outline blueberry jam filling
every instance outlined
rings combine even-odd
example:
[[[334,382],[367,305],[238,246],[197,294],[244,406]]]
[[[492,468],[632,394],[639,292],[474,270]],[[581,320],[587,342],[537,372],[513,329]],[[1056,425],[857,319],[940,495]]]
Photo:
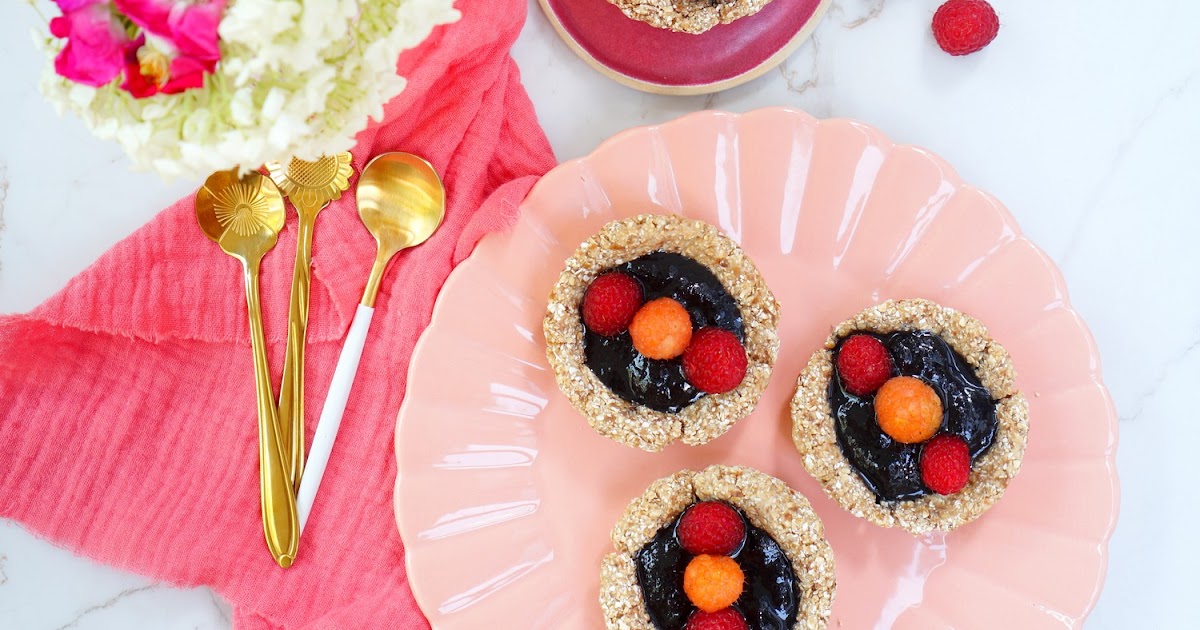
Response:
[[[941,432],[959,436],[967,443],[973,462],[992,446],[998,427],[996,403],[966,360],[937,335],[927,331],[905,331],[873,336],[882,342],[891,355],[896,376],[916,376],[932,387],[941,400],[944,412]],[[922,480],[920,461],[922,444],[902,444],[883,432],[876,421],[873,395],[857,396],[845,390],[839,377],[831,378],[829,393],[838,444],[848,461],[880,501],[914,500],[931,493]],[[842,345],[843,338],[835,349],[835,364]]]
[[[796,623],[800,600],[799,584],[790,560],[775,540],[764,531],[750,524],[741,511],[734,508],[745,522],[746,538],[741,547],[731,555],[741,568],[745,579],[743,593],[732,607],[742,614],[750,628],[756,630],[790,630]],[[676,533],[678,518],[657,532],[656,536],[638,551],[635,557],[638,581],[652,624],[660,630],[683,630],[689,618],[696,610],[683,589],[683,574],[692,557],[682,546]]]
[[[584,343],[585,363],[610,390],[622,399],[665,413],[677,413],[706,395],[685,379],[680,359],[654,360],[642,355],[635,349],[628,331],[612,337],[605,337],[585,329]],[[732,332],[744,344],[744,324],[737,302],[725,289],[719,280],[707,267],[684,255],[662,251],[650,253],[613,268],[636,279],[641,285],[646,302],[661,297],[673,298],[685,307],[691,318],[694,331],[706,326],[715,326]]]

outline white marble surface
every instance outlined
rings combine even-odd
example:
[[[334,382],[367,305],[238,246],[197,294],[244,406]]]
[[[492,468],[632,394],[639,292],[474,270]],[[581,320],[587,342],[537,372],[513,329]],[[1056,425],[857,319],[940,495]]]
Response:
[[[1066,275],[1074,303],[1089,323],[1103,353],[1107,380],[1121,417],[1122,516],[1111,546],[1110,572],[1103,595],[1087,626],[1099,629],[1195,627],[1194,590],[1200,557],[1193,526],[1200,518],[1192,482],[1193,446],[1200,441],[1200,415],[1194,400],[1200,375],[1200,269],[1195,252],[1200,226],[1200,77],[1200,3],[1184,0],[1131,3],[1112,0],[996,1],[1004,23],[999,39],[983,53],[962,59],[947,57],[933,45],[927,23],[940,0],[838,0],[812,39],[779,69],[747,85],[713,96],[672,98],[642,94],[610,83],[572,56],[535,8],[514,51],[543,124],[560,159],[579,156],[616,131],[708,107],[738,111],[785,103],[821,116],[856,117],[877,125],[898,141],[927,146],[956,165],[965,178],[1002,199]],[[40,19],[21,2],[0,6],[0,53],[4,56],[0,102],[0,312],[28,311],[112,245],[148,220],[159,208],[195,187],[196,182],[163,183],[150,175],[132,173],[117,147],[90,138],[77,120],[58,120],[34,88],[41,63],[27,33]],[[152,628],[209,630],[229,627],[228,607],[203,589],[182,591],[100,566],[38,540],[13,523],[0,523],[0,627],[31,630]],[[1179,506],[1163,507],[1173,497],[1186,497]]]

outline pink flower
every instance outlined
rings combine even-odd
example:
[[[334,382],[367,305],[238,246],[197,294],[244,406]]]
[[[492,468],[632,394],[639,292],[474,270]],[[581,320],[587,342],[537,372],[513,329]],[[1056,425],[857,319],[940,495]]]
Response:
[[[133,22],[151,34],[166,40],[178,50],[180,55],[212,62],[213,67],[219,58],[218,37],[217,29],[226,4],[225,0],[115,0],[116,6]]]
[[[143,34],[129,49],[125,61],[125,80],[120,87],[128,92],[136,98],[146,98],[160,93],[173,94],[189,89],[203,86],[205,76],[212,71],[212,67],[207,63],[188,57],[178,56],[172,59],[164,52],[147,43]]]
[[[103,86],[118,76],[123,68],[126,50],[133,43],[118,14],[114,12],[109,0],[55,0],[64,15],[53,18],[50,23],[50,31],[55,37],[67,39],[67,44],[55,59],[55,69],[58,74],[72,81],[95,87]]]
[[[116,4],[132,22],[144,29],[143,33],[127,52],[124,59],[126,77],[121,87],[137,98],[144,98],[160,93],[171,94],[202,86],[206,75],[213,72],[220,57],[217,30],[226,0],[192,2],[168,0],[115,0]]]

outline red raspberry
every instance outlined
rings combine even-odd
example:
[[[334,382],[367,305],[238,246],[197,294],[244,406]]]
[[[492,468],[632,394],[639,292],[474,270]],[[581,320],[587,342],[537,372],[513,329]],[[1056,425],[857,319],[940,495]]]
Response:
[[[985,47],[997,36],[999,28],[999,19],[993,7],[984,0],[949,0],[935,12],[932,23],[933,34],[940,47],[946,52],[954,56],[960,56],[977,52]]]
[[[687,509],[681,518],[677,528],[677,535],[681,544],[692,555],[729,555],[736,551],[743,543],[745,536],[745,523],[739,514],[730,506],[720,501],[699,502]]]
[[[695,387],[709,394],[718,394],[730,391],[737,387],[745,377],[748,365],[747,355],[741,343],[733,333],[723,329],[712,327],[704,327],[693,335],[690,345],[683,354],[682,363],[685,377]]]
[[[708,613],[698,610],[690,616],[684,630],[748,630],[748,626],[742,614],[733,608],[726,608],[714,613]]]
[[[588,288],[582,301],[582,319],[589,330],[603,336],[614,336],[626,330],[643,301],[642,289],[638,281],[626,274],[619,272],[608,272],[595,279]]]
[[[942,434],[936,436],[924,445],[920,462],[923,483],[937,494],[947,495],[956,493],[964,488],[970,476],[971,466],[969,448],[961,436]]]
[[[875,337],[863,334],[852,336],[843,342],[837,356],[837,370],[845,389],[852,394],[859,396],[871,394],[881,387],[892,375],[892,364],[890,354],[884,345]]]

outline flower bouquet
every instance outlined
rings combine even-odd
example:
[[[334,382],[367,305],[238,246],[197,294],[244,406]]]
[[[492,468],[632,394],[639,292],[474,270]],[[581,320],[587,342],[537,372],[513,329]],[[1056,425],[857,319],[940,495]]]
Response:
[[[384,103],[402,91],[406,81],[395,72],[399,52],[419,44],[435,26],[455,21],[459,17],[449,0],[53,0],[62,13],[50,20],[45,45],[54,62],[41,87],[56,108],[77,113],[98,138],[117,140],[139,169],[151,169],[166,177],[202,177],[211,172],[234,167],[253,168],[266,162],[294,157],[310,160],[349,149],[370,118],[381,119]]]

